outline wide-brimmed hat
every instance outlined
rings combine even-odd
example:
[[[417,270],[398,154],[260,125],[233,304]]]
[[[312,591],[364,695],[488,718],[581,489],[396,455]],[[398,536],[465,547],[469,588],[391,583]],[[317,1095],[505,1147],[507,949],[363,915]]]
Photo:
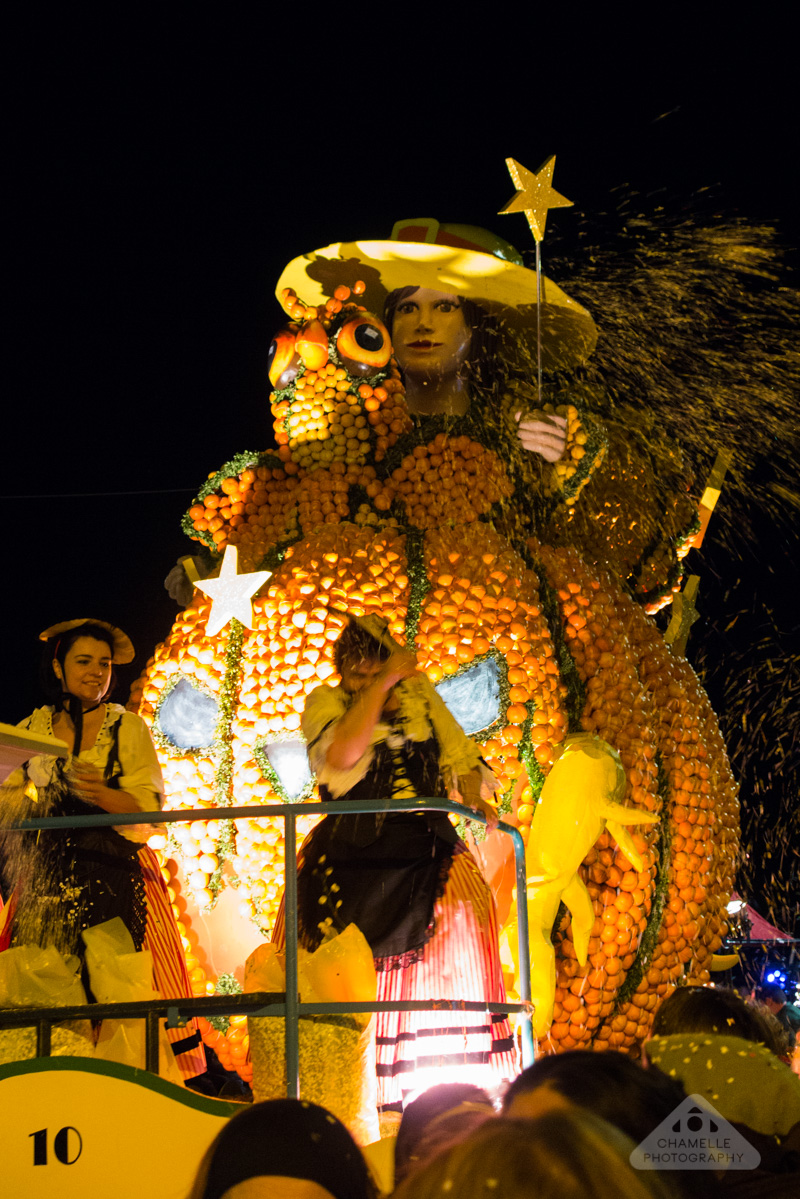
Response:
[[[45,642],[69,632],[83,625],[88,624],[101,627],[111,635],[113,651],[112,664],[121,665],[131,662],[135,655],[134,647],[128,636],[120,629],[105,621],[92,618],[82,618],[54,624],[39,634],[39,640]]]
[[[275,291],[280,300],[284,288],[291,288],[308,305],[324,304],[341,284],[351,287],[359,279],[366,286],[361,301],[368,310],[380,315],[389,292],[407,286],[425,287],[466,297],[497,316],[512,335],[535,336],[537,300],[537,275],[524,266],[513,247],[483,230],[470,226],[442,225],[428,217],[396,224],[392,240],[339,242],[293,259],[283,271]],[[569,368],[587,360],[595,346],[598,332],[590,314],[546,276],[542,276],[541,313],[542,364],[547,369]]]

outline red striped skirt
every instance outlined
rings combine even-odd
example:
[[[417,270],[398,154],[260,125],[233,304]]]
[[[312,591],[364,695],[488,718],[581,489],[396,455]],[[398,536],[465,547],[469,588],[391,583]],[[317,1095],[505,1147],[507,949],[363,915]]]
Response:
[[[139,850],[138,856],[144,879],[147,913],[146,929],[142,948],[152,953],[154,986],[163,998],[192,998],[193,994],[180,937],[166,887],[156,855],[147,845]],[[190,1079],[207,1070],[205,1052],[195,1020],[190,1018],[185,1027],[166,1030],[183,1079]]]
[[[507,1017],[479,1012],[440,1011],[384,1012],[377,1015],[377,1073],[379,1110],[399,1109],[410,1095],[442,1082],[469,1082],[489,1088],[516,1076],[519,1069],[514,1039]],[[499,957],[497,916],[492,895],[475,861],[469,852],[454,856],[444,890],[434,909],[434,933],[425,946],[420,961],[397,970],[381,970],[381,959],[376,959],[379,1001],[459,1000],[504,1003],[506,998]],[[271,939],[282,947],[285,941],[283,901]]]

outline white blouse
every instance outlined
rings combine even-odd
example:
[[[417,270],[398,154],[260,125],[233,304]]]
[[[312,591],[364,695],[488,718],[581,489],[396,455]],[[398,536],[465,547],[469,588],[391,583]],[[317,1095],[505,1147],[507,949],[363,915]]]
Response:
[[[119,717],[118,749],[121,772],[117,777],[119,788],[133,797],[139,810],[144,812],[161,810],[164,787],[160,766],[148,728],[140,717],[117,704],[107,703],[104,720],[93,745],[81,750],[78,758],[103,773],[112,750],[114,724]],[[51,781],[57,758],[49,755],[40,755],[27,762],[27,774],[38,788],[45,786]],[[53,726],[54,708],[49,705],[36,710],[17,726],[54,737]],[[152,833],[152,826],[122,825],[115,830],[131,841],[142,842]],[[67,769],[71,761],[71,754],[66,761]]]

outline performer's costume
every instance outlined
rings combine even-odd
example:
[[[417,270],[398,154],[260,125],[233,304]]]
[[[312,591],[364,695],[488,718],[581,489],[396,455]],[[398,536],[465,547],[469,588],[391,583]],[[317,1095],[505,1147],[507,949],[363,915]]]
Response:
[[[46,940],[55,940],[61,952],[82,955],[81,930],[116,917],[123,919],[137,950],[148,950],[153,956],[154,986],[162,996],[180,998],[192,995],[183,949],[165,883],[155,854],[144,843],[152,828],[145,824],[77,830],[69,829],[41,833],[17,894],[16,943],[30,938],[31,921],[25,918],[26,905],[38,904],[36,921]],[[106,703],[105,718],[94,744],[79,753],[80,760],[98,769],[107,786],[132,794],[143,813],[160,810],[163,784],[154,747],[144,720],[116,704]],[[79,798],[68,786],[69,760],[37,755],[25,767],[29,792],[35,795],[42,815],[97,815],[98,807]],[[168,1031],[182,1075],[189,1079],[206,1070],[205,1053],[193,1021],[189,1027]],[[18,726],[53,737],[53,706],[38,708]],[[5,874],[14,874],[7,859]]]
[[[460,999],[503,1003],[505,996],[498,951],[498,931],[494,902],[477,866],[443,812],[326,816],[308,837],[300,852],[298,880],[299,942],[311,950],[323,939],[319,924],[328,920],[338,932],[354,921],[370,942],[378,974],[378,1000]],[[351,698],[343,688],[319,687],[309,696],[303,718],[303,730],[323,800],[384,798],[405,801],[418,796],[444,796],[458,788],[458,776],[480,767],[489,783],[493,776],[481,763],[477,746],[467,738],[426,679],[398,686],[399,711],[378,721],[365,754],[349,771],[326,766],[325,757],[338,721],[347,710]],[[377,1030],[378,1105],[382,1110],[401,1106],[404,1094],[452,1078],[464,1079],[466,1069],[475,1080],[491,1086],[517,1072],[513,1040],[506,1017],[441,1011],[378,1013]],[[272,939],[284,941],[283,908]]]

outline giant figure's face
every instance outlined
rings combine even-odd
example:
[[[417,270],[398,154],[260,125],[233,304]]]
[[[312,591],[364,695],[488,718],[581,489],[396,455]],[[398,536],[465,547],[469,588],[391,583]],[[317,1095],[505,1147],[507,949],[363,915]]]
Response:
[[[467,358],[471,340],[471,333],[465,321],[462,301],[457,295],[426,288],[418,288],[415,292],[399,303],[395,311],[392,333],[392,339],[396,358],[402,370],[409,374],[437,375],[443,377],[456,374]]]

